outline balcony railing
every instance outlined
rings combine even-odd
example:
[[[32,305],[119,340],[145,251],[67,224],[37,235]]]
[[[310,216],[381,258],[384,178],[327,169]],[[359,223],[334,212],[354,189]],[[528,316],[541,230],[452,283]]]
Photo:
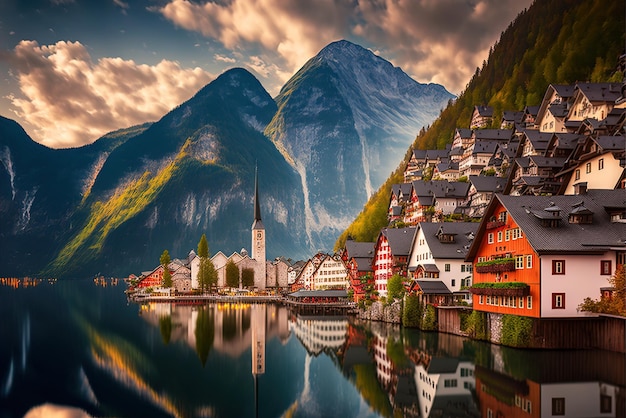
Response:
[[[498,220],[494,221],[491,221],[487,222],[486,229],[494,229],[505,225],[505,222],[503,221]]]

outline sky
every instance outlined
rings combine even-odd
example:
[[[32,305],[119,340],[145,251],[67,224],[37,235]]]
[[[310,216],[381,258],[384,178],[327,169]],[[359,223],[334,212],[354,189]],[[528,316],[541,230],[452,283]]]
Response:
[[[403,70],[419,83],[440,83],[455,95],[461,93],[475,71],[487,59],[489,50],[510,23],[533,0],[156,0],[0,0],[0,115],[18,122],[35,141],[52,148],[69,148],[91,143],[108,132],[159,119],[229,68],[242,67],[252,72],[271,95],[276,96],[285,82],[324,47],[334,41],[345,39],[367,48]]]

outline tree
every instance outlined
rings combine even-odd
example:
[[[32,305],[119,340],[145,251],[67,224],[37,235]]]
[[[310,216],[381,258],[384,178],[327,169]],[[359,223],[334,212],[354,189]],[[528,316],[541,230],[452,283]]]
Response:
[[[388,295],[389,299],[397,299],[401,298],[404,294],[405,290],[403,282],[403,278],[399,274],[395,274],[388,280],[387,287]]]
[[[163,268],[163,274],[162,283],[163,287],[170,288],[173,286],[172,278],[168,266],[171,260],[168,250],[167,249],[163,251],[160,257],[160,263]]]
[[[241,275],[242,281],[242,286],[245,287],[253,287],[254,285],[254,270],[250,268],[243,268],[242,271]]]
[[[578,306],[578,311],[586,311],[590,312],[626,316],[626,275],[624,265],[618,265],[613,276],[608,280],[613,290],[611,297],[601,297],[600,300],[594,300],[588,297]]]
[[[232,259],[227,262],[225,267],[226,279],[226,286],[233,288],[239,288],[239,268]]]
[[[201,238],[198,244],[197,251],[197,255],[200,257],[208,258],[209,256],[209,249],[207,241],[206,236],[205,234],[202,234]]]
[[[203,293],[207,288],[211,286],[212,282],[212,274],[215,273],[215,277],[217,277],[217,274],[213,265],[209,257],[209,249],[205,233],[204,235],[203,233],[198,244],[197,253],[200,260],[199,268],[198,273],[198,283]],[[215,279],[215,283],[217,283],[217,279]],[[210,266],[213,266],[212,271]]]

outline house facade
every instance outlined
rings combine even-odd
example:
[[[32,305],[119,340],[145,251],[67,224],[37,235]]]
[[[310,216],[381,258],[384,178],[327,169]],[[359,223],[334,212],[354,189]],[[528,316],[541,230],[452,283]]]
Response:
[[[577,309],[586,297],[599,294],[615,270],[616,265],[626,263],[626,244],[623,239],[626,233],[626,223],[618,221],[612,214],[623,200],[623,190],[588,191],[587,195],[561,196],[514,196],[496,195],[486,212],[466,259],[473,263],[473,305],[475,310],[540,318],[573,318],[587,315]],[[503,283],[504,288],[496,288],[496,283]],[[493,288],[481,288],[485,282]]]
[[[410,255],[408,269],[410,278],[415,281],[432,281],[441,282],[449,291],[451,296],[456,295],[455,299],[471,303],[470,293],[465,289],[472,285],[472,264],[465,261],[465,256],[478,228],[478,223],[468,222],[457,222],[429,223],[425,222],[418,225],[412,245]]]
[[[387,296],[387,282],[395,273],[407,278],[408,260],[412,242],[415,233],[416,227],[407,227],[405,228],[385,228],[381,231],[375,244],[373,270],[374,282],[375,290],[382,296]]]

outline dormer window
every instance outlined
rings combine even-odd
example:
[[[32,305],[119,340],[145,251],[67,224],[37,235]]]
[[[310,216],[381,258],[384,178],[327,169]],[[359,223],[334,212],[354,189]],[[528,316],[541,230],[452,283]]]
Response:
[[[591,224],[593,221],[593,212],[588,209],[584,206],[584,202],[581,201],[573,206],[573,210],[568,214],[568,222],[571,224]]]
[[[442,225],[438,230],[437,234],[436,235],[440,242],[443,243],[451,243],[455,242],[455,235],[457,234],[449,233],[445,233]]]

